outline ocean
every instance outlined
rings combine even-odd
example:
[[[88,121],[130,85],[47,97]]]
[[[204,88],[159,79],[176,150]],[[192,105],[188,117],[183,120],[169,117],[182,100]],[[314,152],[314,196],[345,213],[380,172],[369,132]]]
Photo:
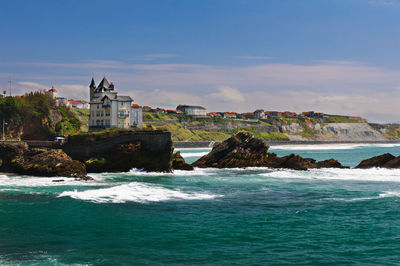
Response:
[[[317,169],[306,171],[285,170],[262,168],[241,169],[196,169],[190,172],[176,171],[172,174],[148,173],[135,170],[125,173],[90,174],[96,181],[85,182],[66,179],[62,182],[51,182],[60,178],[46,178],[0,174],[0,265],[163,265],[167,264],[236,265],[306,264],[358,265],[400,264],[400,170],[378,169]],[[388,152],[400,156],[400,144],[369,144],[347,145],[296,145],[274,146],[269,149],[281,156],[293,153],[319,160],[334,158],[348,166],[355,166],[363,159]],[[182,156],[191,163],[211,149],[181,149]]]

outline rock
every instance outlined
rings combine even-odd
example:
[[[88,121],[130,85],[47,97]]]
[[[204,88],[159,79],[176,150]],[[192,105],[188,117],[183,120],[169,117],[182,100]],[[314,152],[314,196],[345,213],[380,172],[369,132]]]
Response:
[[[63,146],[63,150],[72,158],[83,162],[86,166],[88,172],[96,173],[103,172],[127,172],[134,168],[141,169],[150,172],[172,172],[172,159],[173,145],[170,132],[159,130],[129,130],[115,129],[102,132],[92,132],[73,135],[69,136],[68,142]]]
[[[389,153],[388,153],[373,157],[372,158],[366,159],[360,162],[361,163],[354,168],[363,168],[361,169],[376,167],[382,167],[390,161],[396,158],[396,157]]]
[[[252,135],[245,131],[241,131],[234,135],[230,138],[221,143],[216,145],[209,154],[205,155],[191,165],[198,167],[230,168],[243,167],[261,167],[282,168],[298,170],[306,170],[310,168],[326,168],[330,167],[343,168],[343,166],[337,161],[333,159],[319,162],[311,158],[304,158],[298,155],[292,154],[283,157],[279,157],[274,153],[268,153],[269,146],[265,144],[262,140],[254,138]]]
[[[172,155],[172,168],[175,170],[185,170],[189,171],[194,169],[195,168],[191,165],[186,163],[184,159],[181,155],[179,151],[176,152],[176,153]]]
[[[240,131],[232,136],[232,137],[214,146],[211,152],[201,158],[192,164],[193,166],[198,167],[207,168],[205,167],[226,168],[265,166],[265,159],[269,146],[265,144],[262,140],[254,138],[251,134],[245,131]]]
[[[316,168],[350,168],[345,166],[344,166],[338,161],[334,159],[330,159],[326,160],[317,162],[315,169]],[[312,168],[311,166],[310,168]]]
[[[267,155],[265,162],[265,166],[273,168],[284,168],[298,170],[306,170],[311,167],[311,168],[315,167],[315,160],[310,158],[302,158],[301,156],[292,154],[283,157],[279,157],[274,153],[270,154]]]
[[[399,156],[385,163],[382,167],[385,168],[400,168],[400,156]]]
[[[3,163],[0,167],[0,171],[37,176],[45,176],[49,177],[58,176],[81,178],[86,178],[86,168],[84,164],[78,161],[73,160],[61,150],[57,149],[29,148],[25,143],[2,143],[0,146],[0,158]]]

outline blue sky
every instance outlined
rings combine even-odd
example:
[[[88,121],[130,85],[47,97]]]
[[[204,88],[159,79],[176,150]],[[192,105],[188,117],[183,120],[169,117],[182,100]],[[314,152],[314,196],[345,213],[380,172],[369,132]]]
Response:
[[[61,95],[71,98],[83,99],[88,95],[87,87],[93,75],[98,83],[104,75],[114,82],[120,93],[132,95],[139,104],[174,108],[179,103],[200,104],[213,111],[251,111],[258,108],[269,110],[290,110],[298,112],[308,110],[364,116],[371,121],[388,122],[400,122],[400,117],[397,113],[397,104],[400,94],[400,0],[281,0],[245,1],[233,0],[171,1],[167,0],[129,1],[22,1],[0,1],[3,11],[0,17],[0,88],[7,88],[11,76],[14,94],[21,94],[29,90],[49,88],[54,85]]]

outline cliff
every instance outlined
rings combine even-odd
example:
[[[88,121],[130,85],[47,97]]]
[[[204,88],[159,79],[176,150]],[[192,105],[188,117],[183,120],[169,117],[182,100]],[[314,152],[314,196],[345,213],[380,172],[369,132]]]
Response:
[[[5,139],[11,139],[34,140],[51,140],[62,132],[66,134],[72,133],[78,131],[80,127],[80,123],[71,111],[65,108],[56,106],[55,100],[49,95],[43,94],[40,92],[32,92],[19,97],[10,97],[0,98],[0,117],[4,118],[5,126]]]
[[[68,154],[71,158],[85,163],[88,172],[117,172],[128,171],[134,168],[142,169],[146,171],[167,172],[171,172],[172,168],[171,163],[172,159],[173,145],[170,132],[159,130],[119,130],[115,129],[101,132],[79,134],[71,135],[63,148],[64,152]]]
[[[289,118],[276,116],[261,120],[255,119],[224,119],[220,118],[196,120],[176,115],[172,115],[149,113],[145,113],[145,124],[155,127],[161,127],[169,130],[172,134],[172,140],[177,141],[222,141],[228,138],[232,135],[242,130],[246,130],[252,134],[257,138],[269,141],[286,141],[290,140],[297,141],[380,141],[400,139],[400,127],[373,124],[369,124],[363,120],[355,120],[345,116],[330,115],[327,119],[318,119],[307,117],[295,117]]]

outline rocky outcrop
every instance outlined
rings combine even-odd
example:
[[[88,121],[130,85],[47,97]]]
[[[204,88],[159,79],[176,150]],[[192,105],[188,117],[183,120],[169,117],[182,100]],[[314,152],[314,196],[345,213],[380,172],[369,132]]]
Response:
[[[66,154],[62,150],[58,149],[29,148],[26,143],[0,143],[0,156],[1,162],[0,171],[7,172],[30,175],[51,177],[55,176],[72,177],[78,179],[86,180],[91,178],[86,176],[86,168],[84,164],[78,161],[73,160]]]
[[[172,155],[172,168],[175,170],[184,170],[189,171],[194,169],[195,168],[191,165],[185,162],[184,158],[181,155],[179,151],[176,152],[176,153]]]
[[[389,153],[388,153],[372,157],[368,159],[363,160],[360,164],[355,167],[358,168],[362,168],[362,169],[375,167],[388,168],[400,168],[400,156],[396,157]]]
[[[72,158],[85,163],[88,172],[123,172],[131,170],[133,168],[141,169],[146,171],[163,172],[172,172],[172,155],[173,147],[170,132],[159,130],[112,130],[100,133],[92,133],[73,135],[69,137],[68,142],[64,145],[63,150]]]
[[[243,167],[260,167],[283,168],[299,170],[306,170],[310,168],[330,168],[334,167],[339,168],[344,168],[337,160],[332,159],[320,162],[316,162],[313,158],[304,158],[298,155],[291,154],[283,157],[279,157],[274,153],[268,153],[269,146],[265,144],[262,140],[254,138],[251,134],[245,131],[242,131],[237,133],[230,138],[215,146],[210,153],[202,157],[191,165],[198,167],[232,168]]]
[[[211,152],[201,158],[192,164],[193,166],[198,167],[232,168],[240,167],[265,166],[265,159],[269,146],[265,144],[262,140],[254,138],[251,134],[245,131],[240,131],[232,136],[232,137],[219,144],[215,145]]]

